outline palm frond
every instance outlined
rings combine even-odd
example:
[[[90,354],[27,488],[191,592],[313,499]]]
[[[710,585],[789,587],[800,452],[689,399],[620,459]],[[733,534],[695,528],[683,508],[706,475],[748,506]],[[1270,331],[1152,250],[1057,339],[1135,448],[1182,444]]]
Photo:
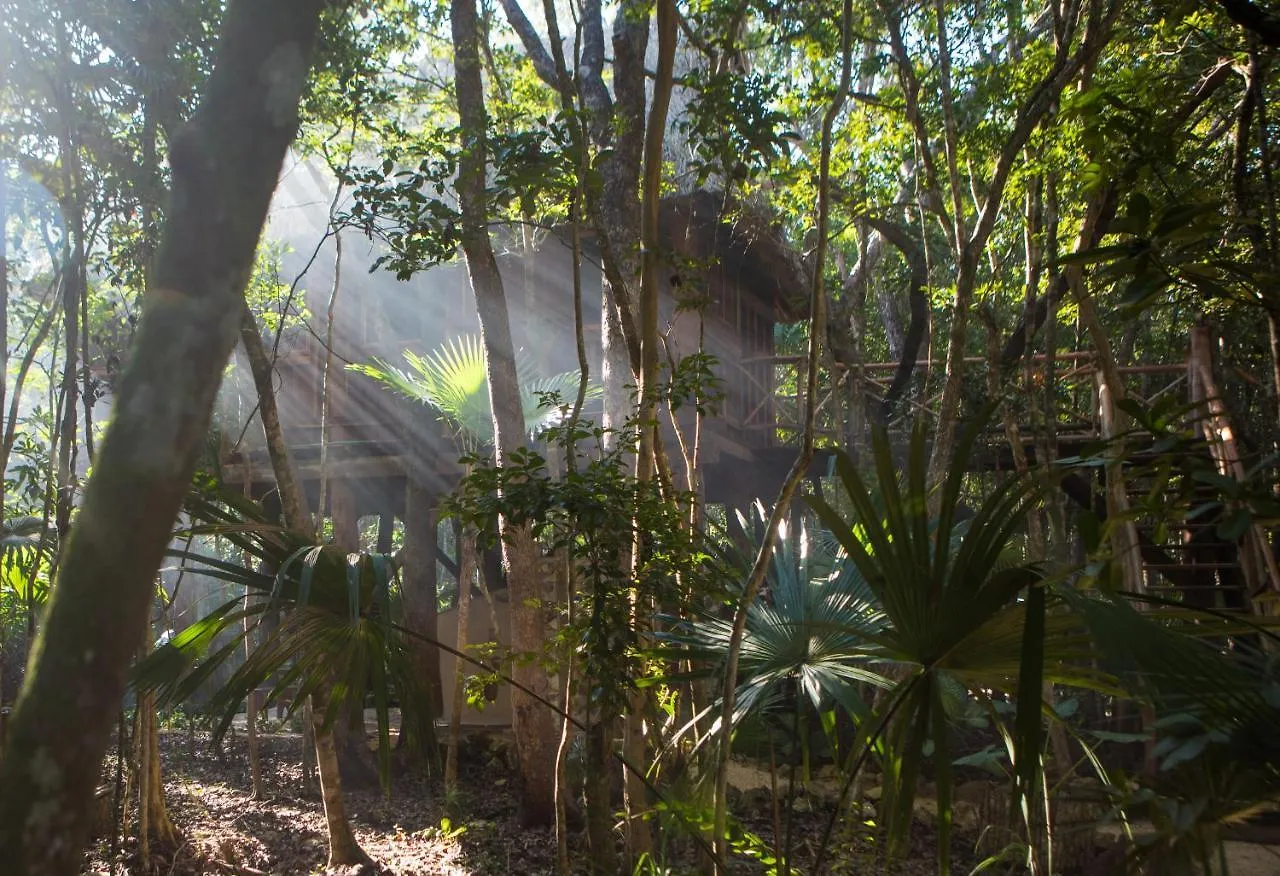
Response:
[[[238,495],[191,496],[186,506],[194,521],[188,531],[225,535],[258,565],[258,569],[184,549],[170,552],[192,571],[214,577],[261,597],[246,604],[241,597],[228,600],[158,647],[136,666],[132,679],[136,688],[155,691],[161,704],[180,703],[209,682],[221,668],[237,664],[248,636],[264,631],[263,639],[214,692],[208,709],[217,719],[215,735],[225,733],[240,704],[250,692],[267,686],[273,699],[292,689],[294,705],[313,695],[326,696],[325,711],[328,720],[363,706],[364,691],[371,690],[379,731],[379,752],[384,782],[389,778],[389,702],[398,697],[405,727],[421,735],[431,729],[433,718],[405,636],[395,629],[391,591],[398,572],[391,558],[372,554],[350,554],[331,545],[308,545],[267,521],[260,507]],[[268,612],[280,618],[279,624],[267,631],[261,621]]]
[[[400,368],[378,358],[371,363],[349,365],[348,369],[368,376],[397,394],[435,409],[455,431],[455,437],[464,451],[471,451],[492,443],[493,425],[487,378],[487,359],[482,339],[478,334],[451,338],[431,353],[420,355],[407,350],[404,355],[407,368]],[[577,397],[580,372],[573,371],[547,376],[538,376],[532,359],[522,350],[516,350],[516,369],[521,378],[521,403],[527,432],[535,436],[558,421],[562,415],[558,407],[544,405],[543,399],[551,396],[565,400]],[[603,391],[599,384],[587,384],[587,398],[598,398]]]

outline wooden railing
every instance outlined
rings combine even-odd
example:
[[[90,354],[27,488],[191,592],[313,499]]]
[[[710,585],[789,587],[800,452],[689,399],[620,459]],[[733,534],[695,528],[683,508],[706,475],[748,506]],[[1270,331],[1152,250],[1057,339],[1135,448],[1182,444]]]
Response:
[[[726,384],[731,397],[736,392],[739,405],[726,411],[731,426],[745,432],[758,447],[792,443],[802,428],[804,355],[783,355],[746,358],[727,367]],[[1069,402],[1059,408],[1059,426],[1080,437],[1100,435],[1095,360],[1093,351],[1072,351],[1054,356],[1054,379],[1060,395],[1068,395]],[[904,429],[921,417],[932,420],[940,403],[944,360],[918,360],[913,371],[914,392],[910,387],[897,401],[893,417],[888,424],[891,431]],[[1126,397],[1146,406],[1173,392],[1187,392],[1188,363],[1184,362],[1140,364],[1118,368],[1125,381]],[[855,379],[851,369],[835,365],[836,384],[820,390],[818,435],[835,438],[844,432],[841,426],[848,404],[848,380]],[[879,406],[887,396],[898,362],[870,362],[856,369],[863,384],[868,412]],[[1042,385],[1046,375],[1046,358],[1042,353],[1029,359],[1031,381]],[[965,361],[972,374],[981,374],[988,360],[969,356]],[[925,375],[926,396],[921,398],[918,390],[920,374]]]

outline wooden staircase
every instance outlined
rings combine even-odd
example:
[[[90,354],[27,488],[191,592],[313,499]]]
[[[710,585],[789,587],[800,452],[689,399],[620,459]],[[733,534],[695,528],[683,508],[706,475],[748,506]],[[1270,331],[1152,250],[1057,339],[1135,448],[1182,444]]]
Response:
[[[1146,516],[1137,525],[1145,589],[1153,595],[1176,599],[1196,608],[1244,612],[1252,610],[1252,595],[1241,566],[1239,541],[1225,540],[1219,532],[1224,513],[1220,510],[1195,515],[1194,510],[1221,498],[1209,487],[1197,484],[1194,489],[1179,495],[1170,495],[1164,513]],[[1149,500],[1149,494],[1140,490],[1130,490],[1130,496],[1135,506]]]

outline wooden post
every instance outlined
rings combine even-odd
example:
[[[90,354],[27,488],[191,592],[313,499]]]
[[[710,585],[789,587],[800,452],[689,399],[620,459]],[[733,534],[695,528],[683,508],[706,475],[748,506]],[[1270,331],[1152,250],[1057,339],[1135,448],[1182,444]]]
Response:
[[[379,523],[377,535],[376,552],[382,554],[388,554],[392,552],[394,537],[394,515],[389,511],[384,511],[379,516]]]
[[[437,527],[438,523],[437,498],[424,486],[410,479],[406,486],[404,522],[404,546],[402,572],[402,583],[406,626],[413,632],[435,639],[438,631]],[[415,660],[430,697],[433,719],[442,714],[442,687],[439,648],[417,640],[413,646]]]
[[[339,478],[332,481],[330,485],[330,505],[333,524],[333,543],[347,552],[354,552],[360,550],[360,536],[358,526],[358,513],[349,480]]]

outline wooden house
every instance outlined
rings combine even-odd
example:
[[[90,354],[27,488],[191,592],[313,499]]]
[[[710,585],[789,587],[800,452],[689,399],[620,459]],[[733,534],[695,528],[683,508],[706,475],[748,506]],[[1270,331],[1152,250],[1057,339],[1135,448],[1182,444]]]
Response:
[[[718,416],[707,419],[702,446],[707,501],[738,506],[775,489],[781,477],[774,419],[774,326],[796,318],[796,301],[804,301],[808,286],[800,260],[761,223],[725,207],[721,197],[708,191],[668,198],[661,207],[665,269],[660,282],[660,328],[675,359],[697,351],[700,338],[714,358],[724,397]],[[459,261],[427,270],[402,283],[386,270],[370,270],[378,247],[350,231],[343,233],[340,279],[334,303],[328,434],[329,478],[349,482],[358,514],[400,514],[407,478],[440,495],[452,490],[459,476],[457,443],[432,410],[397,397],[367,377],[344,369],[345,364],[381,359],[398,366],[405,350],[426,354],[451,339],[480,331],[465,266]],[[544,231],[533,252],[498,251],[515,341],[544,374],[577,370],[572,287],[572,254],[566,238]],[[270,235],[288,244],[282,279],[303,273],[296,297],[304,300],[313,326],[326,324],[337,259],[334,239],[326,236],[315,185],[296,185],[305,168],[285,177],[272,216]],[[314,330],[296,331],[281,343],[276,365],[279,408],[294,458],[313,504],[319,499],[321,402],[327,338]],[[258,427],[250,427],[224,460],[224,478],[233,483],[251,482],[254,494],[270,494],[273,476]],[[585,337],[588,360],[597,375],[600,361],[600,269],[588,242],[582,262]],[[223,422],[242,426],[253,396],[241,374],[236,412],[224,405]]]

